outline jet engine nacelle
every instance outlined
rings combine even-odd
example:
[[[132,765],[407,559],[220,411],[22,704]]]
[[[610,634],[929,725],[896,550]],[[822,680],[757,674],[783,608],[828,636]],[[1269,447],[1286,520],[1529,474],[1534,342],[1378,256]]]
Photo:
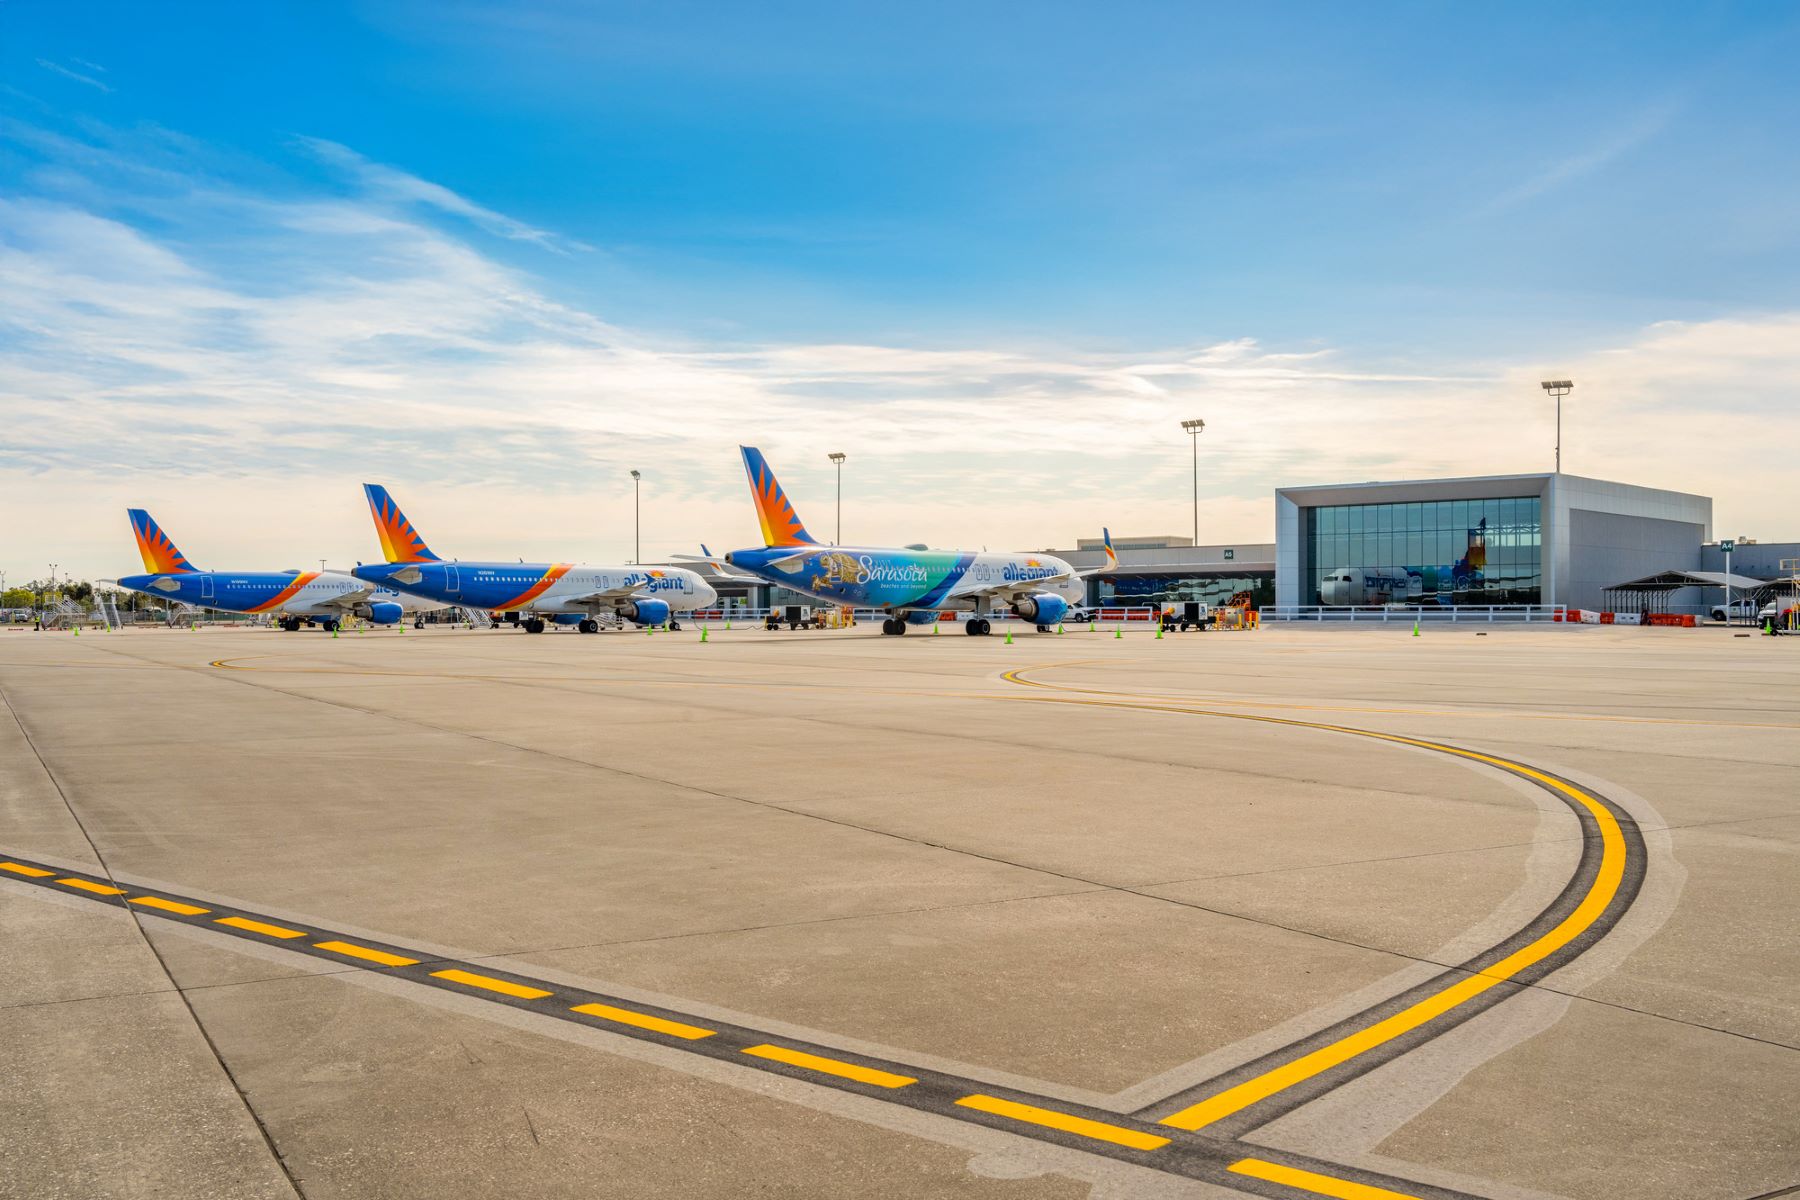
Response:
[[[1050,625],[1060,622],[1070,606],[1065,598],[1053,593],[1038,593],[1017,600],[1011,606],[1013,613],[1023,620],[1036,625]]]
[[[368,618],[371,622],[383,625],[394,624],[402,620],[404,613],[402,605],[394,602],[376,602],[368,605]]]
[[[620,603],[617,610],[621,616],[640,625],[659,625],[667,623],[671,615],[671,607],[667,602],[653,599],[633,598]]]

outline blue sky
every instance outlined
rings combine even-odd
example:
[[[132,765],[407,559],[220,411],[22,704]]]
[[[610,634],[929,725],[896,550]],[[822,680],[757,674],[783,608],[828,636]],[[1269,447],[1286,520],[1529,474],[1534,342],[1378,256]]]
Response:
[[[618,474],[634,463],[662,473],[653,548],[748,538],[730,444],[757,439],[810,490],[825,485],[824,450],[852,451],[863,493],[895,500],[859,536],[1064,542],[1102,522],[1148,531],[1186,527],[1179,415],[1209,417],[1208,530],[1224,541],[1267,538],[1273,486],[1326,479],[1530,469],[1548,456],[1536,377],[1579,370],[1570,468],[1718,495],[1721,520],[1749,521],[1779,490],[1780,455],[1754,447],[1701,464],[1667,415],[1698,407],[1732,439],[1791,432],[1793,315],[1800,309],[1799,15],[1789,5],[988,5],[660,4],[81,5],[13,2],[0,9],[0,243],[18,303],[0,323],[0,403],[7,418],[67,405],[66,430],[0,440],[0,495],[33,504],[62,486],[96,507],[71,528],[97,569],[116,555],[125,493],[197,512],[201,495],[304,498],[272,525],[220,528],[219,545],[250,554],[268,538],[346,558],[368,539],[331,496],[366,473],[429,497],[485,551],[508,529],[482,514],[538,490],[586,515],[577,548],[545,528],[546,553],[617,553]],[[983,507],[979,522],[938,494],[951,487]]]

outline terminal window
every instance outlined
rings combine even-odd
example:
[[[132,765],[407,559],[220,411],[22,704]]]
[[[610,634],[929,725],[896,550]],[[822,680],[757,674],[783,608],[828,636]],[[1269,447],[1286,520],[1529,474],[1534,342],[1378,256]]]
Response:
[[[1541,499],[1535,496],[1486,499],[1315,507],[1303,509],[1302,580],[1310,603],[1333,605],[1418,604],[1439,605],[1540,604],[1542,591]]]

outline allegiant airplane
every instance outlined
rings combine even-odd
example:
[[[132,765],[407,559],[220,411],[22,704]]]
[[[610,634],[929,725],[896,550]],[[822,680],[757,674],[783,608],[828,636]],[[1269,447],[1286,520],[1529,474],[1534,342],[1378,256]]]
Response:
[[[209,572],[196,569],[144,509],[127,510],[147,574],[119,578],[118,585],[154,597],[197,608],[247,614],[279,614],[281,627],[291,632],[309,623],[334,632],[346,616],[354,615],[379,624],[395,624],[411,613],[442,608],[441,604],[402,595],[392,589],[373,586],[338,572],[293,570],[277,572]]]
[[[963,625],[969,635],[986,635],[992,630],[987,615],[1000,606],[1045,631],[1060,621],[1071,605],[1084,599],[1084,577],[1117,568],[1109,532],[1105,535],[1106,565],[1083,573],[1052,555],[821,545],[807,532],[759,449],[741,448],[766,546],[732,551],[722,561],[770,582],[835,605],[878,608],[889,614],[883,625],[884,634],[904,635],[908,624],[931,624],[942,610],[965,610],[973,614]]]
[[[676,567],[590,566],[567,563],[527,563],[447,561],[432,552],[383,486],[365,483],[365,490],[386,562],[354,567],[355,577],[441,602],[500,613],[532,634],[544,632],[546,615],[559,624],[576,624],[582,633],[598,633],[602,611],[643,626],[665,625],[678,630],[672,614],[712,606],[718,594],[694,571]]]

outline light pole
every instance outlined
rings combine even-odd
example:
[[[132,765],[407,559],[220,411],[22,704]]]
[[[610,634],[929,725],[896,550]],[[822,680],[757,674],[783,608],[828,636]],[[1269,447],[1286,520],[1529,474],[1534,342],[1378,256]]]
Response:
[[[841,545],[841,490],[842,468],[846,455],[841,452],[832,452],[827,456],[836,466],[837,483],[836,488],[836,531],[834,539],[834,545]]]
[[[1193,545],[1198,547],[1198,437],[1205,427],[1205,420],[1193,419],[1181,421],[1182,428],[1190,433],[1193,445]]]
[[[634,488],[634,565],[641,565],[641,520],[640,490],[641,474],[638,469],[632,469],[629,474],[633,480]]]
[[[1573,390],[1573,381],[1564,380],[1542,381],[1541,388],[1556,398],[1556,433],[1555,472],[1560,474],[1561,410],[1563,397]]]
[[[1731,569],[1731,556],[1735,546],[1735,539],[1720,539],[1719,543],[1724,556],[1725,596],[1725,624],[1730,625],[1734,624],[1732,608]]]

